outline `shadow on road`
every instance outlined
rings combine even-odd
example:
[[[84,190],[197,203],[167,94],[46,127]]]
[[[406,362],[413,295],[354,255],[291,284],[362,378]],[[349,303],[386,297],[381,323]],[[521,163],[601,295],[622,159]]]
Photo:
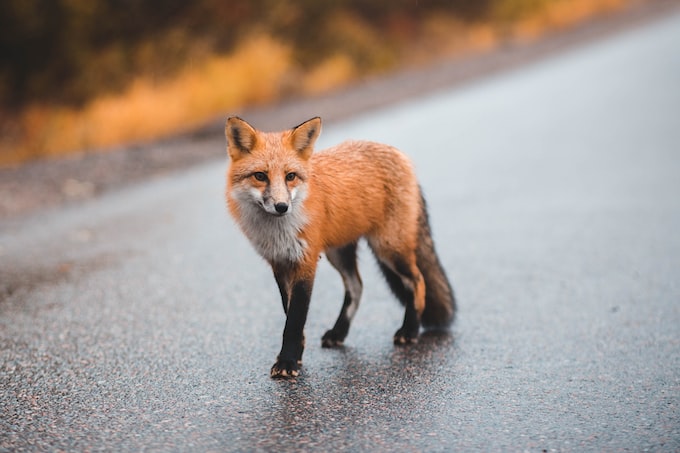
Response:
[[[257,420],[258,432],[252,437],[259,439],[258,447],[275,448],[268,442],[288,437],[295,440],[296,445],[304,447],[327,447],[328,433],[351,433],[350,437],[336,438],[337,446],[361,444],[378,448],[383,442],[386,446],[395,439],[412,440],[422,435],[435,435],[413,427],[412,416],[446,401],[437,389],[449,375],[441,373],[443,369],[453,370],[456,357],[455,334],[438,332],[423,335],[418,344],[407,347],[394,347],[379,354],[368,353],[363,349],[345,346],[334,350],[324,350],[332,364],[322,370],[303,370],[303,374],[294,381],[272,381],[268,394],[260,403],[263,407],[253,408],[253,414],[269,414],[267,418]]]

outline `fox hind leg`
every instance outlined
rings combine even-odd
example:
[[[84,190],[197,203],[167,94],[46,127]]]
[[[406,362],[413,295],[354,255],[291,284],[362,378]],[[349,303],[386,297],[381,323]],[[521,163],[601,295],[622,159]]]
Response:
[[[357,243],[353,242],[343,247],[330,249],[326,250],[326,255],[329,261],[332,265],[341,275],[345,289],[345,293],[342,308],[338,317],[332,329],[328,330],[322,337],[322,347],[330,348],[342,345],[348,333],[351,322],[358,308],[362,292],[363,286],[361,278],[358,271],[356,254],[357,248]]]
[[[380,268],[390,289],[405,308],[404,319],[402,325],[395,334],[393,340],[396,345],[417,343],[420,327],[420,320],[425,304],[425,286],[423,277],[416,264],[415,255],[410,258],[406,258],[399,254],[389,253],[382,253],[372,247]]]

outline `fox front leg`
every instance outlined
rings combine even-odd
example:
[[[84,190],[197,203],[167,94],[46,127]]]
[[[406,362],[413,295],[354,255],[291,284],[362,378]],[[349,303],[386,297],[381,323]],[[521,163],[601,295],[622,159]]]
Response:
[[[284,312],[287,314],[288,310],[288,306],[290,299],[290,288],[288,276],[285,273],[275,270],[274,275],[280,294],[281,299]]]
[[[304,326],[306,322],[313,284],[313,276],[312,278],[302,279],[294,281],[290,284],[290,288],[288,302],[283,304],[286,311],[286,323],[284,329],[282,347],[276,362],[272,367],[270,372],[271,378],[293,378],[298,376],[303,354],[305,341],[304,334]],[[277,282],[282,281],[286,281],[281,278],[277,277]]]

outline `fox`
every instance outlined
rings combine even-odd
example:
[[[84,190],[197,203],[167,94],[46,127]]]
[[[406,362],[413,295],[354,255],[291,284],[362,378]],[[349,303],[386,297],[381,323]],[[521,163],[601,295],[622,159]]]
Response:
[[[269,373],[272,378],[290,379],[299,376],[305,344],[304,330],[318,262],[322,253],[341,276],[345,291],[341,311],[333,327],[322,336],[321,346],[325,348],[342,347],[360,302],[363,286],[357,263],[357,249],[360,238],[367,242],[390,289],[404,308],[403,323],[393,336],[394,345],[407,345],[417,343],[421,328],[444,330],[454,321],[456,309],[454,293],[434,247],[425,199],[409,158],[395,147],[369,141],[348,141],[315,153],[314,145],[321,131],[322,119],[315,117],[283,132],[262,132],[235,115],[227,119],[225,127],[229,163],[226,175],[226,198],[228,209],[235,222],[259,254],[271,266],[286,317],[281,349]]]

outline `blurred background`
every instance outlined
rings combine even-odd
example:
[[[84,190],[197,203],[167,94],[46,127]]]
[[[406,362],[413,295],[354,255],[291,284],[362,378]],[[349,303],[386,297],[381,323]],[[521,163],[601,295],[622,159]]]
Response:
[[[393,71],[426,65],[438,60],[488,51],[511,42],[534,40],[554,30],[564,29],[599,15],[609,14],[642,0],[376,0],[369,2],[357,0],[318,1],[314,0],[194,0],[2,0],[0,6],[0,168],[32,160],[159,138],[194,129],[238,108],[318,95]]]

